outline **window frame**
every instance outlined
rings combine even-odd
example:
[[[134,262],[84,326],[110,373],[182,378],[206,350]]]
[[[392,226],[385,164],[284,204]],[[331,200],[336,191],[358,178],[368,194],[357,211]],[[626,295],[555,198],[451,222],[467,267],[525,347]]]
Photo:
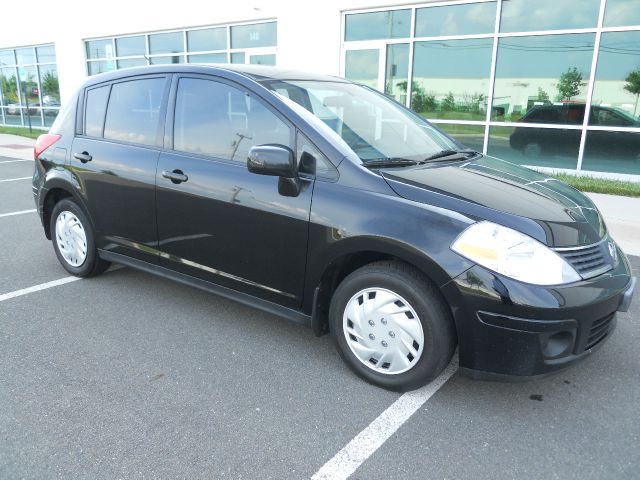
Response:
[[[172,77],[173,75],[169,73],[155,73],[149,74],[123,77],[108,81],[95,84],[85,87],[79,106],[80,117],[77,125],[76,136],[83,138],[99,140],[117,144],[128,145],[145,148],[163,149],[163,139],[167,115],[167,106]],[[160,108],[158,115],[158,125],[155,138],[153,144],[145,144],[134,142],[123,141],[104,137],[107,114],[113,86],[117,84],[140,80],[152,79],[154,78],[163,78],[165,81],[162,94]],[[102,134],[98,137],[86,134],[86,113],[87,99],[89,91],[102,87],[108,87],[107,103],[102,118]]]
[[[264,108],[265,107],[288,127],[290,132],[289,139],[290,144],[288,147],[296,153],[296,126],[281,112],[269,101],[263,96],[241,84],[222,76],[210,74],[181,73],[175,74],[171,86],[171,90],[168,101],[164,134],[164,149],[175,154],[204,159],[209,161],[220,162],[230,165],[235,165],[240,166],[246,170],[246,161],[240,161],[223,158],[212,155],[178,150],[174,148],[175,115],[179,82],[182,79],[190,79],[203,80],[221,83],[238,90],[246,95],[252,96],[263,104]]]

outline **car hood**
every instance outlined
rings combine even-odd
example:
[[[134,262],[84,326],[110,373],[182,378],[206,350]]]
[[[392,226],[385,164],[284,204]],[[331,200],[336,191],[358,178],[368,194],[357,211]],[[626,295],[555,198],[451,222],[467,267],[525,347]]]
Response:
[[[607,231],[601,216],[592,201],[579,191],[558,180],[526,168],[488,156],[480,156],[467,162],[435,163],[406,168],[387,169],[379,171],[392,189],[400,196],[413,201],[429,204],[463,213],[478,220],[482,219],[492,221],[521,231],[552,247],[569,247],[593,244],[602,239]]]

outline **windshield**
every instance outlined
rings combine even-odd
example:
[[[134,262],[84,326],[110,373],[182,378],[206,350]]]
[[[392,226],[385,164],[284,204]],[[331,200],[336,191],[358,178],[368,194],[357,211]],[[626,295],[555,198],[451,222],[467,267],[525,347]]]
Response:
[[[460,146],[416,115],[379,93],[360,85],[340,82],[310,81],[273,81],[266,83],[267,87],[297,103],[319,118],[342,138],[363,162],[387,159],[402,159],[420,161],[442,151],[460,150]]]

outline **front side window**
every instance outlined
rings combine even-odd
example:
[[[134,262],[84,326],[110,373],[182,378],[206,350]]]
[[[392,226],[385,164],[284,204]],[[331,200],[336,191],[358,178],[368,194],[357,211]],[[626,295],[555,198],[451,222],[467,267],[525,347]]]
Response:
[[[268,87],[300,105],[317,117],[338,134],[360,159],[364,161],[383,159],[403,159],[421,161],[443,150],[457,150],[460,146],[448,137],[441,133],[420,117],[405,109],[383,95],[363,86],[344,82],[296,81],[276,81],[267,83]]]
[[[144,145],[154,145],[157,139],[159,123],[159,114],[162,101],[165,82],[165,78],[151,78],[121,82],[113,85],[107,109],[104,133],[105,138],[115,140],[136,143]]]
[[[246,162],[249,149],[255,145],[272,144],[281,144],[293,149],[291,129],[261,102],[254,97],[230,85],[210,80],[183,78],[179,81],[176,100],[174,124],[174,150],[187,152],[241,162]]]

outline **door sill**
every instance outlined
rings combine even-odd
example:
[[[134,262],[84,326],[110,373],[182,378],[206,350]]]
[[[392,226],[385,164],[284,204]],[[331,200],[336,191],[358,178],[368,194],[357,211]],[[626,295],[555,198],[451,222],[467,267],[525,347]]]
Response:
[[[222,286],[181,273],[173,271],[164,267],[120,254],[98,249],[99,257],[110,262],[124,265],[142,271],[153,274],[213,293],[238,302],[287,319],[295,323],[311,327],[311,316],[284,306],[265,300]]]

